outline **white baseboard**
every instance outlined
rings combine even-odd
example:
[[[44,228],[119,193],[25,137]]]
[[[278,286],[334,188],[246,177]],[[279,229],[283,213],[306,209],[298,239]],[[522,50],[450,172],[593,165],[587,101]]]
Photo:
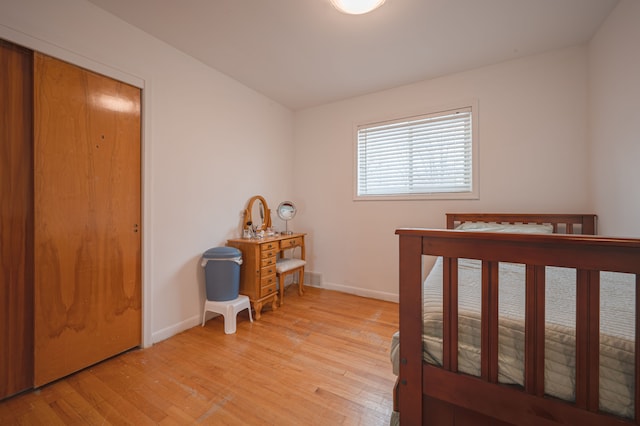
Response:
[[[320,288],[342,292],[375,299],[399,303],[399,295],[392,293],[384,292],[356,287],[347,286],[326,282],[324,282],[320,285],[309,284],[305,283],[305,286],[315,287]]]
[[[194,316],[187,319],[178,323],[152,333],[152,343],[154,344],[178,334],[195,326],[201,325],[202,321],[202,317],[198,315],[199,316]]]

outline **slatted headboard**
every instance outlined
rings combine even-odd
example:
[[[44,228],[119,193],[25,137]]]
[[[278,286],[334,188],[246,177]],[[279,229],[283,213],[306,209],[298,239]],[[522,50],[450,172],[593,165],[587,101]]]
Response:
[[[485,213],[447,213],[447,229],[453,229],[462,222],[496,222],[494,223],[552,224],[554,233],[596,235],[596,220],[597,216],[593,214],[542,214],[538,215],[532,214],[507,214]]]

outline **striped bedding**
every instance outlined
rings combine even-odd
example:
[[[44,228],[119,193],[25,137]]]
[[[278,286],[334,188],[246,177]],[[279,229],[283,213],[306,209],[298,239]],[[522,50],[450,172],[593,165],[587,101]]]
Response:
[[[633,417],[635,289],[634,277],[626,274],[602,273],[600,291],[601,304],[600,333],[600,410],[626,417]],[[546,267],[545,394],[573,402],[575,398],[575,291],[576,273],[573,269]],[[524,341],[525,265],[499,263],[499,381],[503,383],[524,385]],[[480,331],[481,263],[475,260],[459,259],[459,371],[476,376],[480,375]],[[441,366],[442,356],[442,258],[438,258],[423,287],[424,343],[424,360]],[[398,373],[398,333],[393,337],[391,354],[394,372]]]

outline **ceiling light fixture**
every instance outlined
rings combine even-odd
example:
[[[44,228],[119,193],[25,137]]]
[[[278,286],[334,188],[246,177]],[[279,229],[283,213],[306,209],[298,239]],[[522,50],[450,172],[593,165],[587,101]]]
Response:
[[[386,0],[331,0],[332,5],[337,9],[342,12],[348,14],[352,14],[356,15],[363,14],[370,12],[375,9],[381,6]]]

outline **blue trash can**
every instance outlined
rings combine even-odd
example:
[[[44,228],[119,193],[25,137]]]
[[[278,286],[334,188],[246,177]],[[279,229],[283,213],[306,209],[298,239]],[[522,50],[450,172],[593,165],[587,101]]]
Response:
[[[218,247],[209,249],[203,254],[201,264],[205,270],[206,292],[207,301],[227,301],[236,299],[239,295],[240,267],[242,263],[242,254],[240,250],[232,247]]]

